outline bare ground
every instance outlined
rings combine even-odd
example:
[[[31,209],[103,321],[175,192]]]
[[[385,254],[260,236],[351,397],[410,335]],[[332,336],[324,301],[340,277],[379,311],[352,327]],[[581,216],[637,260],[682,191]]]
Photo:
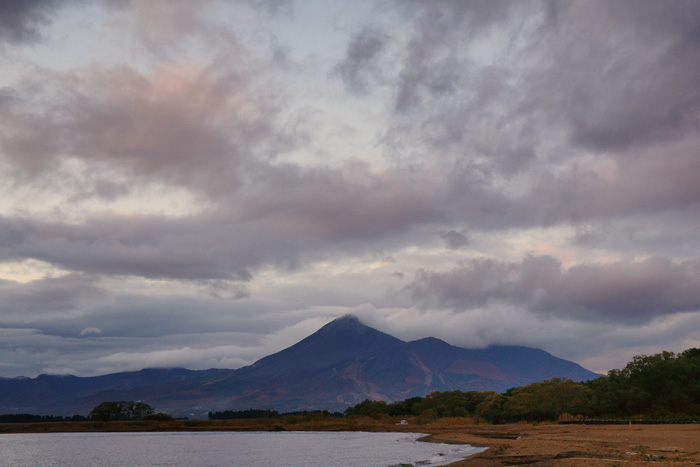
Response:
[[[594,426],[580,425],[517,425],[476,425],[432,430],[434,440],[465,443],[490,447],[485,452],[453,464],[455,466],[490,467],[507,466],[556,467],[603,466],[609,467],[620,466],[700,466],[700,425],[598,425]]]

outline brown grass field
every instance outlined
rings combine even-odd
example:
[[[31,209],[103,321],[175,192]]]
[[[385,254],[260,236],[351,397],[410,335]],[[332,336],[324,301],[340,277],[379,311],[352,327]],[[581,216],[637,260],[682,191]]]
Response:
[[[410,420],[408,425],[399,425],[387,420],[357,419],[344,420],[332,419],[314,420],[307,417],[289,417],[282,419],[235,420],[219,421],[193,420],[181,420],[166,422],[83,422],[0,424],[0,436],[5,433],[77,432],[112,431],[263,431],[276,430],[325,431],[390,431],[427,433],[427,441],[468,444],[490,447],[487,451],[456,463],[452,466],[490,467],[505,466],[555,467],[602,466],[610,467],[635,466],[700,466],[700,425],[587,425],[521,424],[499,425],[477,424],[468,419],[442,419],[433,423],[417,425]]]

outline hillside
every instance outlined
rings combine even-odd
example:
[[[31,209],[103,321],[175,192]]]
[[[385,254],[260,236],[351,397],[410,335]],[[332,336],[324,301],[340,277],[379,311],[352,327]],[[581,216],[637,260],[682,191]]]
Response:
[[[325,409],[340,411],[365,399],[393,401],[449,390],[492,390],[501,392],[513,387],[557,377],[568,378],[578,381],[591,379],[599,376],[572,362],[557,358],[544,351],[525,347],[501,346],[482,349],[463,349],[434,338],[406,342],[364,325],[354,316],[347,315],[333,321],[293,346],[263,358],[249,366],[234,370],[210,370],[199,372],[184,370],[146,370],[141,379],[136,377],[141,372],[88,378],[49,376],[43,375],[33,379],[0,380],[0,412],[15,413],[25,412],[60,415],[84,414],[103,400],[142,400],[161,411],[198,418],[204,417],[208,411],[254,408],[269,408],[280,411]]]

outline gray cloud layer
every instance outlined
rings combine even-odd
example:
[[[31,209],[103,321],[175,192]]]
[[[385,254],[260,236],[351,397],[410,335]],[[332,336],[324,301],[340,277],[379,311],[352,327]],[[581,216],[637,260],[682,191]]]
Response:
[[[417,0],[348,6],[329,2],[317,5],[267,0],[231,2],[95,2],[92,10],[75,2],[4,2],[0,8],[0,59],[19,66],[0,82],[0,169],[7,203],[0,211],[0,268],[44,267],[50,274],[0,281],[0,322],[15,342],[51,342],[57,336],[96,343],[112,368],[135,364],[112,339],[146,342],[135,354],[170,350],[179,332],[203,347],[216,328],[235,333],[250,346],[288,325],[290,337],[327,318],[367,306],[366,317],[407,335],[439,316],[434,333],[453,336],[446,309],[465,327],[480,314],[495,330],[469,335],[469,342],[504,341],[500,320],[507,309],[526,330],[566,322],[583,335],[613,323],[625,331],[675,320],[691,320],[700,309],[697,231],[700,225],[700,11],[695,1],[499,1]],[[75,14],[89,12],[102,30],[63,31]],[[75,35],[100,46],[67,52],[65,38]],[[561,341],[547,343],[579,357],[596,356],[594,344],[576,351]],[[90,372],[90,366],[65,357],[52,367]],[[136,287],[141,282],[165,288],[161,295]],[[234,361],[208,354],[208,361]],[[176,299],[162,298],[182,288]],[[52,55],[66,57],[59,67]],[[249,360],[255,352],[238,349]]]
[[[459,311],[487,307],[492,302],[503,302],[535,312],[555,314],[559,316],[581,320],[623,321],[642,322],[663,315],[700,310],[700,262],[696,260],[675,263],[667,258],[654,257],[638,262],[618,262],[604,265],[582,264],[566,269],[552,256],[530,256],[517,263],[509,263],[492,260],[468,260],[446,273],[420,269],[407,289],[414,298],[427,306],[434,305],[451,308]]]
[[[51,16],[58,7],[61,2],[53,0],[18,0],[14,1],[3,2],[0,5],[0,40],[12,43],[31,42],[40,39],[40,29],[51,21]]]

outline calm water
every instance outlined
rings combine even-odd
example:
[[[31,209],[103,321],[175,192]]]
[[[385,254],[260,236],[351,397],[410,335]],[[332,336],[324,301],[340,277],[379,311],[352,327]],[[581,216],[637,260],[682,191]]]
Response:
[[[185,467],[244,466],[275,467],[279,466],[302,467],[353,467],[411,465],[443,465],[484,450],[466,445],[443,445],[415,441],[422,435],[400,433],[325,432],[237,432],[233,433],[74,433],[40,434],[0,434],[0,463],[6,467],[44,467],[181,466]]]

